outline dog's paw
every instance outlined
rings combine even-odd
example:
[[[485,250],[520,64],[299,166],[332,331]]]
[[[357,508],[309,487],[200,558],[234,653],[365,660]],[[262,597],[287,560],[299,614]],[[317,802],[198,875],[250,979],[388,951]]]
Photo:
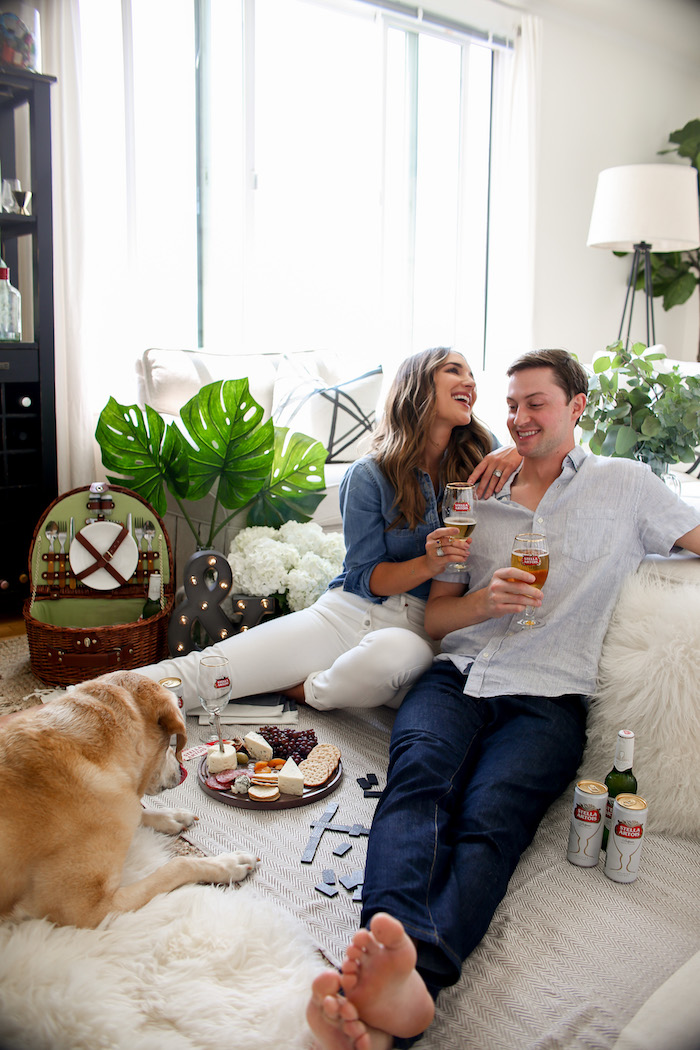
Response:
[[[249,875],[257,866],[258,859],[247,853],[239,852],[237,853],[222,854],[216,857],[216,862],[221,866],[222,870],[221,877],[218,881],[225,882],[236,882],[241,881]]]
[[[191,811],[184,809],[173,810],[143,811],[141,824],[151,827],[160,832],[174,836],[191,826],[198,819]]]

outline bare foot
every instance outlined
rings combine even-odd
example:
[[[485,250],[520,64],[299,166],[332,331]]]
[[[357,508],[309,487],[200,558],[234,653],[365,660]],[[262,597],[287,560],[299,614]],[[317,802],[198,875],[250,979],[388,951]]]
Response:
[[[341,984],[347,998],[356,1008],[359,1016],[368,1025],[396,1036],[408,1037],[420,1034],[430,1025],[434,1016],[434,1002],[416,968],[416,949],[400,922],[386,913],[378,913],[370,920],[370,928],[358,931],[349,946],[342,967]]]
[[[334,971],[324,971],[315,978],[312,984],[312,995],[307,1008],[306,1014],[309,1025],[316,1038],[315,1050],[390,1050],[393,1044],[392,1036],[369,1028],[360,1020],[356,1007],[340,994],[340,975]]]

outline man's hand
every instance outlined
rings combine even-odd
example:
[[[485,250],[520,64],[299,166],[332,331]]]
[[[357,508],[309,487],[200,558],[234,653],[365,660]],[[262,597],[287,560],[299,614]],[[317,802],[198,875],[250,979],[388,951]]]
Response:
[[[537,577],[523,570],[510,567],[496,570],[489,584],[483,589],[486,618],[496,618],[521,612],[528,607],[539,607],[542,603],[542,591],[530,585]]]
[[[531,585],[536,576],[521,569],[508,567],[496,570],[487,586],[473,592],[465,592],[465,585],[434,580],[426,606],[425,627],[431,638],[439,640],[453,631],[491,619],[522,612],[529,606],[538,608],[542,602],[542,592]]]

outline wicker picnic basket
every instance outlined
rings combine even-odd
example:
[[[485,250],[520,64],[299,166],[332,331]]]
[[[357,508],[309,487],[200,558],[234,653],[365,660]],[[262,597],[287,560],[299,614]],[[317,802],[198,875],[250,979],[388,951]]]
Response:
[[[168,653],[167,632],[173,605],[173,566],[171,545],[162,521],[147,502],[129,489],[97,485],[72,490],[53,501],[40,519],[33,534],[29,555],[32,592],[23,605],[32,672],[49,686],[73,685],[116,669],[134,669],[160,660]],[[140,620],[151,572],[161,572],[161,613]],[[140,521],[148,523],[149,543],[138,533]],[[50,533],[60,526],[59,534],[52,539]]]

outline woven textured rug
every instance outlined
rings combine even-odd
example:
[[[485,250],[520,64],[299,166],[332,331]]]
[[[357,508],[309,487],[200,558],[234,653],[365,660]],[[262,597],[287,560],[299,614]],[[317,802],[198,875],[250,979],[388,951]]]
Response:
[[[611,1050],[621,1030],[656,988],[697,952],[700,945],[700,896],[697,892],[700,843],[656,833],[648,835],[639,879],[631,885],[616,885],[605,877],[601,866],[585,870],[570,865],[565,858],[572,791],[568,792],[552,807],[516,871],[484,941],[465,964],[460,983],[441,996],[436,1021],[419,1046],[431,1050]],[[144,800],[149,807],[184,806],[198,814],[198,824],[186,834],[190,844],[210,854],[239,848],[256,852],[262,860],[253,880],[257,891],[281,905],[304,926],[331,961],[338,961],[359,921],[360,904],[340,880],[363,870],[367,839],[362,830],[370,826],[377,800],[365,797],[356,779],[374,771],[384,787],[392,712],[388,710],[322,713],[300,708],[299,726],[313,726],[320,741],[336,744],[342,750],[344,775],[336,792],[315,803],[289,810],[259,811],[236,809],[206,795],[196,780],[197,758],[188,762],[189,775],[179,787],[161,796]],[[338,806],[329,823],[349,829],[324,831],[310,864],[300,860],[317,821],[331,803]],[[337,893],[331,898],[316,889],[328,868],[335,872]],[[205,740],[209,729],[188,718],[189,745]],[[0,679],[10,692],[3,644],[0,648]],[[343,842],[352,847],[341,858],[332,851]],[[661,813],[656,827],[664,826]]]

